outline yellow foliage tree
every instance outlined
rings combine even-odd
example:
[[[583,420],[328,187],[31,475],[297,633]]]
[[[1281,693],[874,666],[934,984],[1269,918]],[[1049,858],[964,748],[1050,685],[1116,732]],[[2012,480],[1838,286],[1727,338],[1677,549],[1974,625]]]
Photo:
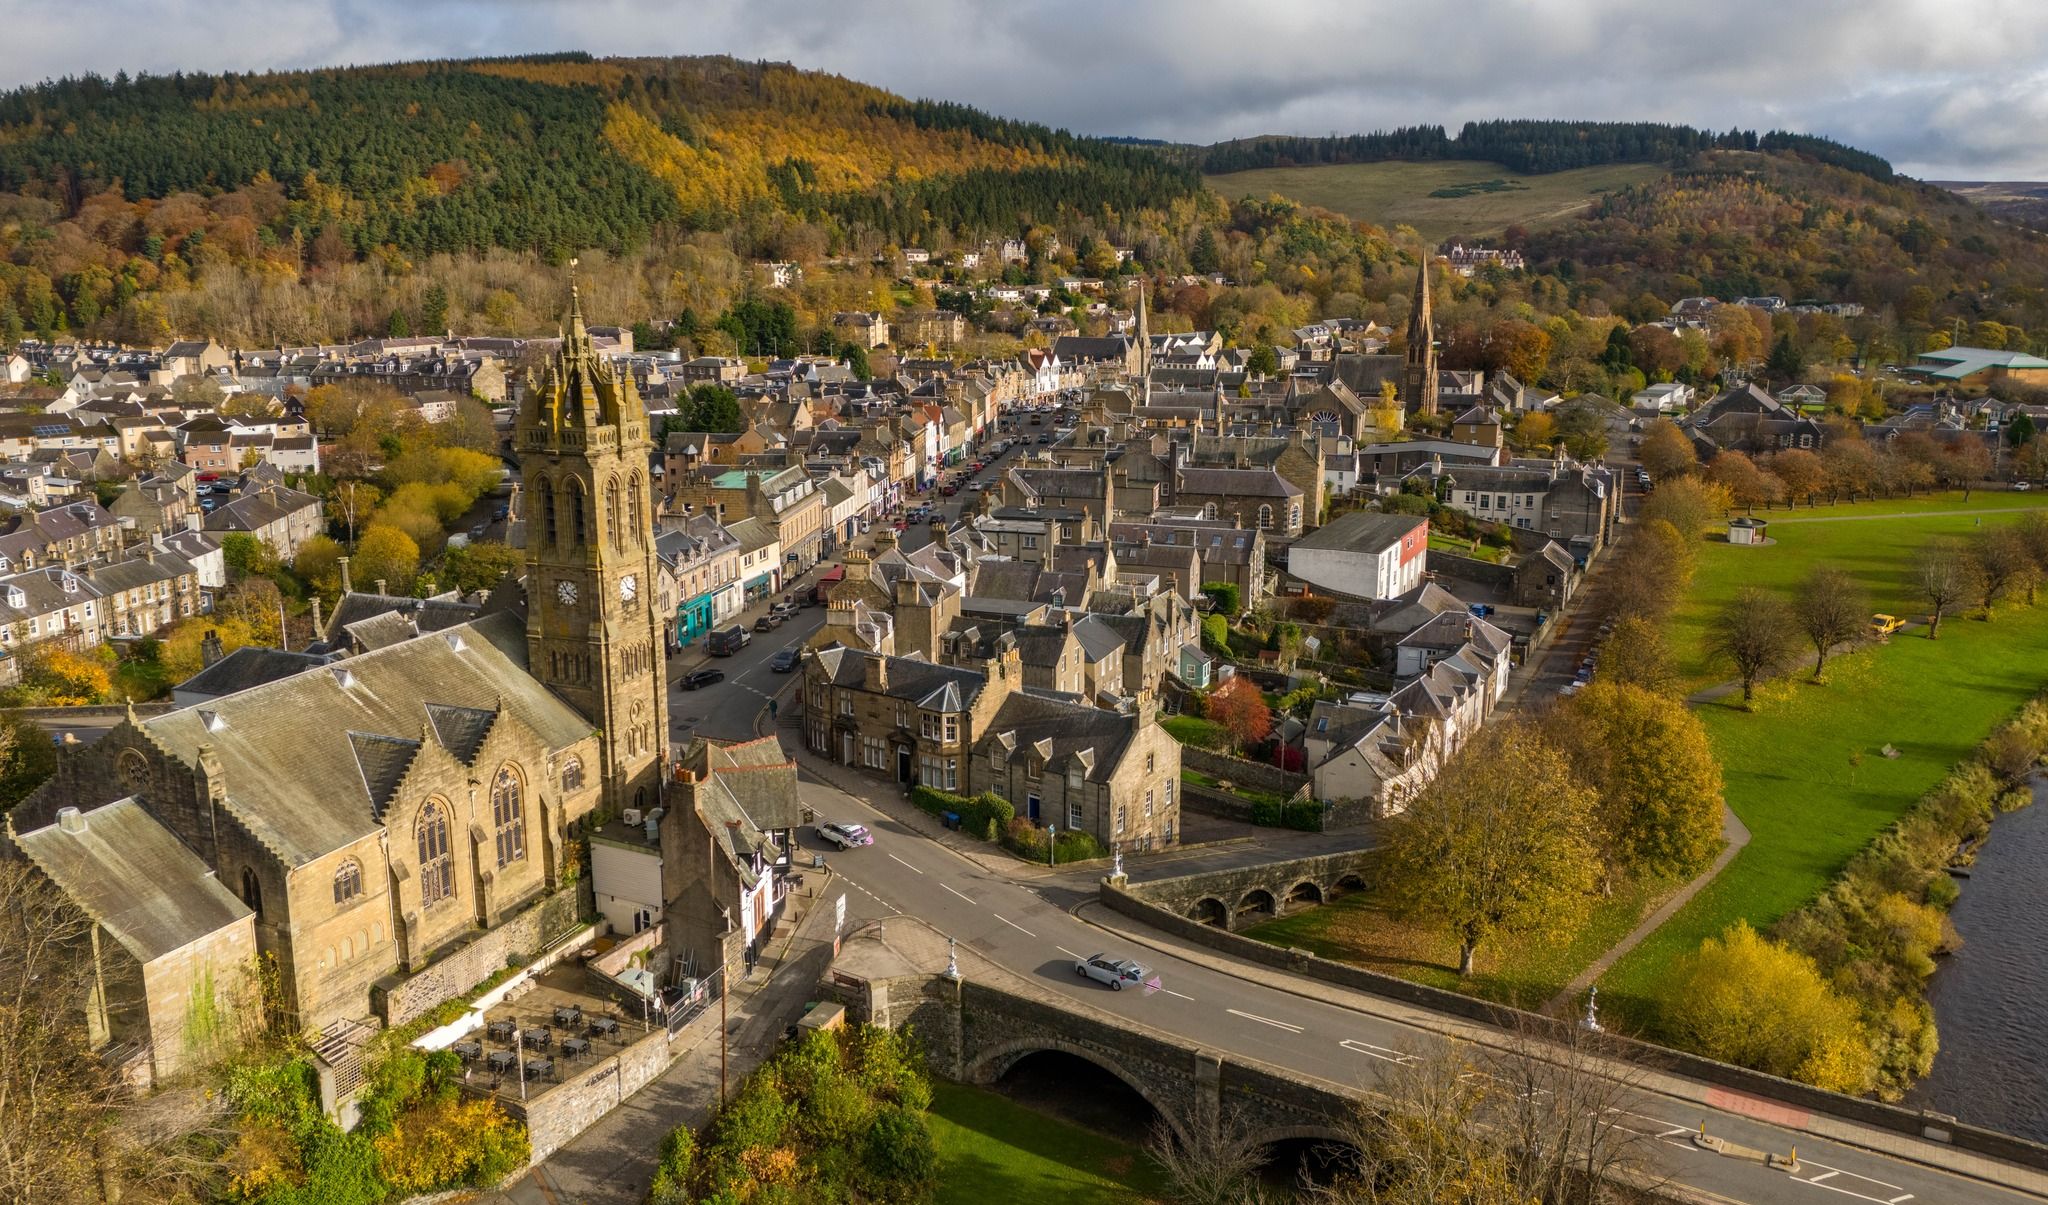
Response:
[[[420,552],[418,543],[403,530],[380,521],[372,524],[359,541],[355,556],[353,576],[358,585],[384,580],[389,590],[402,591],[409,585],[419,566]]]
[[[31,648],[25,657],[22,672],[22,684],[45,706],[84,706],[105,702],[111,696],[112,686],[110,673],[105,665],[69,649],[47,643]]]
[[[195,618],[178,625],[162,641],[160,659],[170,680],[179,681],[197,673],[202,667],[201,644],[209,631],[218,634],[224,653],[238,648],[263,643],[259,633],[246,620],[225,616]]]
[[[481,1160],[497,1158],[499,1152],[527,1146],[524,1133],[493,1100],[485,1098],[460,1098],[430,1102],[401,1116],[391,1129],[374,1139],[380,1169],[395,1189],[406,1194],[417,1194],[467,1182]]]
[[[1706,940],[1697,951],[1677,961],[1660,1006],[1660,1025],[1668,1037],[1702,1054],[1842,1092],[1860,1093],[1869,1087],[1874,1071],[1872,1050],[1853,1003],[1832,991],[1811,959],[1756,932],[1740,920],[1719,937]]]

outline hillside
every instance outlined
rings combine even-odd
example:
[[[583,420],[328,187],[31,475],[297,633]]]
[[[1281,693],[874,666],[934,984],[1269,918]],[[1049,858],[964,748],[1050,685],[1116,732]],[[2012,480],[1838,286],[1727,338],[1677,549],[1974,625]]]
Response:
[[[1538,229],[1585,213],[1601,194],[1652,181],[1666,174],[1666,167],[1641,163],[1615,164],[1536,175],[1519,174],[1498,163],[1459,161],[1383,162],[1260,169],[1204,177],[1205,184],[1230,199],[1277,194],[1383,226],[1410,225],[1432,244],[1456,236],[1489,238],[1512,226]]]
[[[1995,216],[2013,222],[2048,231],[2048,182],[1990,182],[1932,181],[1936,186],[1947,189],[1969,200]]]

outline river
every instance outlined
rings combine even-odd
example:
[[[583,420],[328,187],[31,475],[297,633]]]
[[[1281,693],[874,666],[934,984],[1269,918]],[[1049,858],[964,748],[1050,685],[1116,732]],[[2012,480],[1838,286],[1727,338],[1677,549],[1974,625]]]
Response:
[[[1998,818],[1951,913],[1964,945],[1945,960],[1931,980],[1929,995],[1938,1024],[1941,1046],[1931,1074],[1909,1094],[1908,1103],[2012,1134],[2048,1143],[2048,1026],[2048,911],[2044,911],[2043,881],[2048,881],[2048,784],[2036,780],[2033,805]]]

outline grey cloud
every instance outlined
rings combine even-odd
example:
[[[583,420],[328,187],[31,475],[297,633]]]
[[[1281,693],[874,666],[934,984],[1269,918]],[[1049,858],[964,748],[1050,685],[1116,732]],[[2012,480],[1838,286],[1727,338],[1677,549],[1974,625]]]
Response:
[[[1232,0],[698,0],[681,4],[598,0],[98,0],[64,10],[29,0],[0,0],[0,79],[16,83],[81,71],[245,70],[578,48],[601,54],[729,53],[829,70],[910,95],[960,100],[995,112],[1087,132],[1205,141],[1270,132],[1318,134],[1504,116],[1678,121],[1715,129],[1784,127],[1831,135],[1891,157],[1907,170],[1927,176],[2048,177],[2048,38],[2036,0],[1728,0],[1701,6],[1628,0],[1304,0],[1259,6]]]

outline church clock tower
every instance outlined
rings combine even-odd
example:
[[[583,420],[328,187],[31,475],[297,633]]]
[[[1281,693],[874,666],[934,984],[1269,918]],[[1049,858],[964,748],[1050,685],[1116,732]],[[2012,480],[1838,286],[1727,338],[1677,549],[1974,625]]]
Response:
[[[528,378],[515,436],[526,499],[526,579],[530,672],[583,714],[601,733],[604,806],[654,808],[668,729],[666,676],[660,615],[655,614],[655,570],[648,420],[633,380],[595,353],[572,278],[568,325],[559,353]]]

